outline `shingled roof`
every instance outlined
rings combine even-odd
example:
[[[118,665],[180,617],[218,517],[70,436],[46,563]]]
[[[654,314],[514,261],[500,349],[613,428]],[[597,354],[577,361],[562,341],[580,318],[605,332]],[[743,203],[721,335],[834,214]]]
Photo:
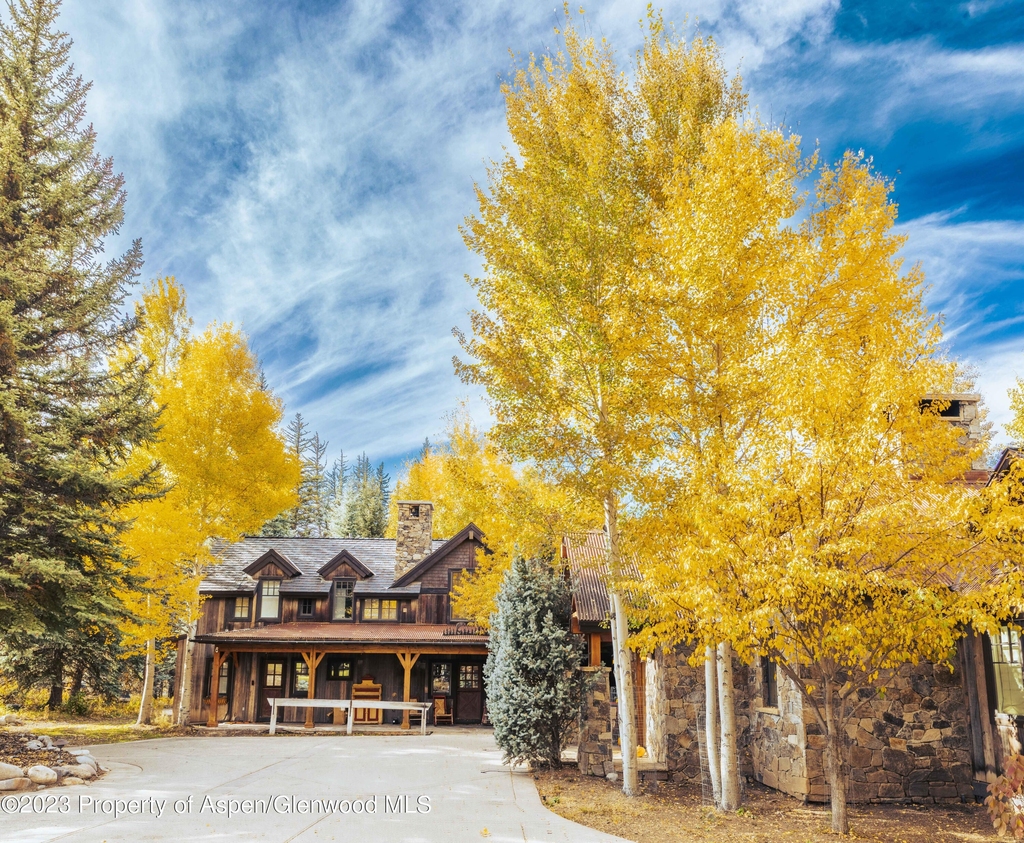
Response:
[[[356,581],[355,594],[419,594],[419,582],[393,588],[395,568],[395,539],[339,538],[247,537],[236,543],[217,542],[212,552],[223,561],[209,567],[199,590],[206,594],[252,593],[255,589],[255,580],[244,570],[271,549],[284,556],[301,573],[282,580],[281,591],[285,594],[328,594],[332,583],[320,575],[319,570],[343,551],[347,551],[373,575]],[[433,553],[447,544],[447,540],[433,540],[432,548]]]

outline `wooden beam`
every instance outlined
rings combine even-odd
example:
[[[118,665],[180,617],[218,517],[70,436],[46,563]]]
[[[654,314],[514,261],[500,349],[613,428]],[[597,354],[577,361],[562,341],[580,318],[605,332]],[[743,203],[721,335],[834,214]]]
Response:
[[[211,667],[212,671],[210,685],[209,709],[207,727],[218,727],[219,680],[220,670],[222,665],[227,659],[228,653],[222,653],[220,648],[215,648]]]
[[[599,667],[601,664],[601,634],[592,632],[589,636],[589,667]]]
[[[314,649],[307,652],[301,652],[302,657],[307,666],[309,673],[308,678],[307,699],[315,699],[315,690],[316,672],[317,668],[326,654],[322,652],[318,655]],[[304,727],[310,729],[314,728],[314,709],[310,707],[306,709],[306,716]]]
[[[395,653],[404,671],[404,687],[403,702],[410,702],[411,684],[411,672],[412,668],[421,654],[406,651]],[[407,731],[410,727],[410,712],[406,709],[403,713],[403,718],[401,728]]]

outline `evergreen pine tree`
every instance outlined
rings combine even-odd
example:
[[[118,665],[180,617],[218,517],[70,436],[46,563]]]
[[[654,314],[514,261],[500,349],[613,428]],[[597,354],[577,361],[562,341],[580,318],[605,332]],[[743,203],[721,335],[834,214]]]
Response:
[[[344,452],[342,450],[328,474],[329,499],[328,504],[327,535],[336,536],[344,535],[346,492],[346,484],[349,472],[349,467]]]
[[[143,263],[140,242],[114,260],[102,261],[103,239],[119,230],[123,219],[123,178],[113,172],[112,160],[97,157],[93,128],[84,124],[87,86],[69,62],[71,39],[56,29],[59,0],[14,0],[8,4],[8,21],[0,23],[0,629],[3,654],[47,663],[52,705],[61,703],[65,657],[58,641],[72,630],[98,641],[114,641],[119,605],[110,595],[131,576],[118,542],[121,507],[147,492],[148,476],[129,476],[123,466],[131,446],[152,436],[154,420],[144,375],[132,361],[112,364],[113,352],[129,342],[137,325],[119,310]]]
[[[342,533],[348,536],[371,537],[383,537],[387,524],[388,505],[390,498],[390,476],[384,471],[384,464],[380,463],[376,470],[372,468],[370,460],[364,452],[356,461],[349,484]]]
[[[494,728],[495,739],[508,764],[527,762],[543,766],[561,767],[561,752],[576,734],[582,701],[583,673],[579,669],[583,653],[582,637],[570,633],[570,591],[564,578],[548,561],[517,558],[506,573],[497,597],[497,611],[490,620],[490,651],[484,670],[488,712]]]

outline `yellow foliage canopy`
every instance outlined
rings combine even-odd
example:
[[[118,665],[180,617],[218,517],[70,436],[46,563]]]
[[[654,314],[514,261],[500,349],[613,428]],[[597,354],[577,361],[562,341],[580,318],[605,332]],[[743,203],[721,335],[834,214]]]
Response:
[[[198,337],[190,336],[191,320],[187,317],[184,292],[171,277],[151,284],[137,309],[143,322],[136,351],[148,365],[156,403],[162,407],[158,440],[131,457],[141,466],[157,462],[167,491],[163,496],[137,504],[132,514],[135,522],[123,541],[137,561],[144,590],[123,595],[136,620],[129,631],[138,640],[169,635],[179,625],[194,621],[199,603],[198,589],[203,566],[215,562],[209,551],[209,540],[213,537],[234,541],[294,504],[299,468],[296,459],[288,453],[277,430],[283,412],[280,401],[261,387],[259,367],[243,335],[229,325],[211,325]]]

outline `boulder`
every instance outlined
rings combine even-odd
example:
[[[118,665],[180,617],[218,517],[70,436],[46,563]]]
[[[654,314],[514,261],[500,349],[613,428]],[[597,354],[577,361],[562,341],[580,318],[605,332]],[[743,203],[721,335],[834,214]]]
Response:
[[[18,778],[13,778],[0,781],[0,791],[20,791],[36,787],[30,778],[24,777]]]
[[[31,751],[36,751],[44,749],[44,744],[38,740],[30,740],[25,744],[25,749]]]
[[[92,767],[97,773],[99,769],[99,763],[91,756],[77,756],[76,760],[79,765],[87,765]]]
[[[0,781],[18,778],[24,776],[24,771],[19,767],[11,764],[0,762]]]
[[[76,748],[66,748],[66,752],[71,755],[77,756],[86,755],[91,755],[91,750],[87,748],[78,747]]]
[[[83,779],[73,776],[69,776],[62,779],[62,784],[66,786],[76,785],[80,785],[85,783]]]
[[[52,746],[53,742],[51,737],[47,735],[42,735],[39,739],[44,745],[44,746],[48,748]]]
[[[68,776],[76,777],[82,779],[93,779],[98,774],[92,766],[84,764],[78,764],[76,765],[70,765],[63,768]]]
[[[42,785],[48,785],[56,783],[58,779],[56,771],[48,767],[41,765],[37,765],[27,769],[27,776],[32,782]]]

